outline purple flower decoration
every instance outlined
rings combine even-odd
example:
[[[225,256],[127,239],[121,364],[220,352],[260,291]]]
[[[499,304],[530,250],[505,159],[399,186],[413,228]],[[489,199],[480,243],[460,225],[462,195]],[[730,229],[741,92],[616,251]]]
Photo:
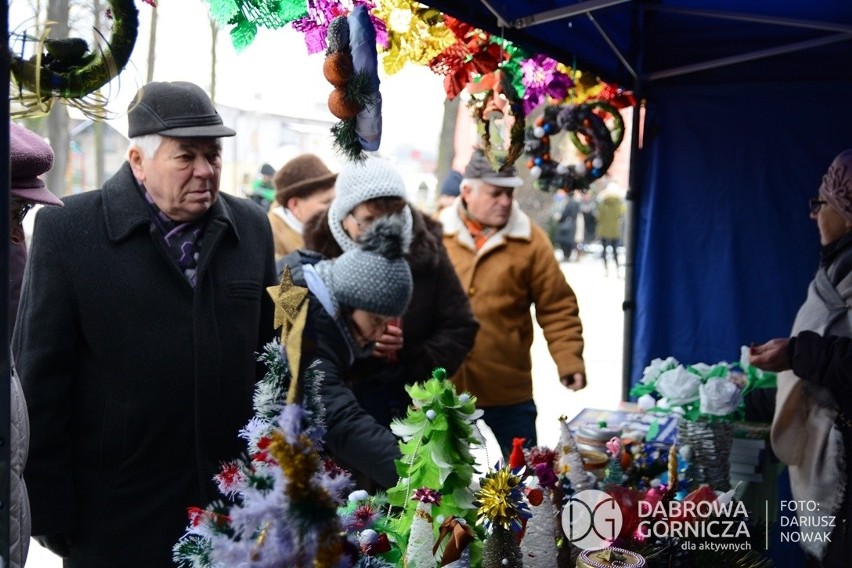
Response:
[[[423,503],[427,503],[435,505],[439,505],[440,503],[441,497],[440,493],[434,490],[430,489],[426,487],[423,487],[416,490],[412,498],[413,500],[417,500]]]
[[[535,465],[534,471],[540,485],[545,488],[550,489],[554,488],[558,481],[557,477],[549,463],[540,463]]]
[[[539,105],[545,101],[545,96],[549,96],[557,100],[562,100],[567,96],[569,88],[573,87],[573,82],[569,76],[557,69],[558,61],[541,54],[537,54],[532,57],[521,62],[522,80],[525,90],[523,101],[524,112],[528,115]]]
[[[305,40],[309,55],[324,51],[327,47],[326,39],[328,26],[333,19],[339,16],[348,14],[348,10],[337,0],[308,0],[307,7],[308,16],[292,21],[292,28],[305,34]],[[385,48],[388,41],[387,30],[384,22],[370,14],[370,18],[376,30],[377,44]],[[355,0],[354,6],[364,5],[370,12],[374,7],[373,2],[366,0]]]

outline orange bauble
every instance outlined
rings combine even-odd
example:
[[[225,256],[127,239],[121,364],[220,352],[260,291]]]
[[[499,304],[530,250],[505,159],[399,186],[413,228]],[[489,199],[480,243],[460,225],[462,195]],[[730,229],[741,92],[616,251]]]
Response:
[[[330,83],[336,87],[343,87],[352,77],[354,73],[354,69],[352,59],[348,53],[337,51],[326,56],[323,66],[323,72],[325,77]]]
[[[331,113],[340,120],[348,120],[354,118],[361,109],[360,105],[355,101],[348,98],[344,90],[340,88],[336,88],[330,93],[328,101],[328,106]]]

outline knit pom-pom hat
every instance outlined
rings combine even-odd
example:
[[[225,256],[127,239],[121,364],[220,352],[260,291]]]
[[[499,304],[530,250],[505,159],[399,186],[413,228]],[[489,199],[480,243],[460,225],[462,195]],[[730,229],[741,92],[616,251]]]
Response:
[[[402,315],[407,308],[412,295],[413,281],[410,269],[404,257],[410,244],[410,236],[405,232],[403,219],[396,215],[378,219],[362,237],[358,247],[331,261],[323,261],[317,265],[317,271],[326,282],[338,303],[351,309],[359,309],[382,316],[395,317]],[[331,267],[319,267],[324,263],[329,263]]]
[[[348,162],[338,174],[335,186],[336,195],[328,211],[328,220],[330,231],[341,248],[345,252],[354,249],[359,245],[349,237],[342,225],[343,220],[358,205],[372,199],[383,197],[395,197],[407,200],[407,192],[402,177],[387,160],[370,157],[360,162]],[[412,233],[413,222],[410,210],[406,207],[403,211],[403,228],[409,239]]]

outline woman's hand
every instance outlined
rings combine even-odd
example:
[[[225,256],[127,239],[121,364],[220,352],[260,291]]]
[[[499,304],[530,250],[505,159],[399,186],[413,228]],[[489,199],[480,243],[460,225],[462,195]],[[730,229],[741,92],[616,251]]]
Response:
[[[402,328],[397,325],[401,322],[397,322],[393,323],[388,323],[384,332],[378,339],[375,344],[373,353],[373,357],[384,358],[394,362],[398,356],[398,352],[403,348],[403,333]]]
[[[761,345],[753,346],[749,348],[749,360],[750,364],[758,368],[766,371],[779,372],[791,369],[791,362],[788,352],[789,338],[775,338]]]

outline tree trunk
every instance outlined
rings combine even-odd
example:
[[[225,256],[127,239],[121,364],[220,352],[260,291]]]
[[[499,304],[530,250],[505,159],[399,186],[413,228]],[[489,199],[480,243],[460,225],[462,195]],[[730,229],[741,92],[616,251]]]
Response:
[[[55,155],[54,166],[46,175],[46,183],[48,188],[58,196],[64,195],[66,191],[66,175],[68,168],[69,144],[69,117],[67,109],[64,104],[54,102],[47,119],[47,134]],[[69,34],[68,20],[69,12],[69,0],[52,0],[48,5],[48,21],[54,22],[50,30],[50,37],[57,38],[66,38]]]
[[[93,122],[94,160],[95,165],[94,180],[94,187],[98,188],[101,187],[105,179],[104,136],[103,122],[98,120]],[[103,21],[102,16],[102,5],[100,0],[94,0],[93,5],[94,30],[101,29]],[[93,35],[93,41],[92,45],[96,46],[100,38],[99,34],[95,31]],[[82,190],[89,189],[83,186]]]
[[[215,103],[216,97],[216,89],[217,77],[216,73],[217,63],[217,44],[219,27],[215,20],[210,19],[211,39],[211,69],[210,88],[209,90],[211,101]]]
[[[447,176],[451,168],[455,153],[454,144],[458,110],[460,102],[460,96],[452,100],[446,99],[444,103],[444,110],[441,131],[439,137],[437,162],[435,175],[440,185]]]
[[[147,64],[146,83],[153,82],[155,64],[156,46],[156,37],[158,17],[158,9],[154,8],[151,11],[151,19],[149,35],[149,42],[147,60]]]

